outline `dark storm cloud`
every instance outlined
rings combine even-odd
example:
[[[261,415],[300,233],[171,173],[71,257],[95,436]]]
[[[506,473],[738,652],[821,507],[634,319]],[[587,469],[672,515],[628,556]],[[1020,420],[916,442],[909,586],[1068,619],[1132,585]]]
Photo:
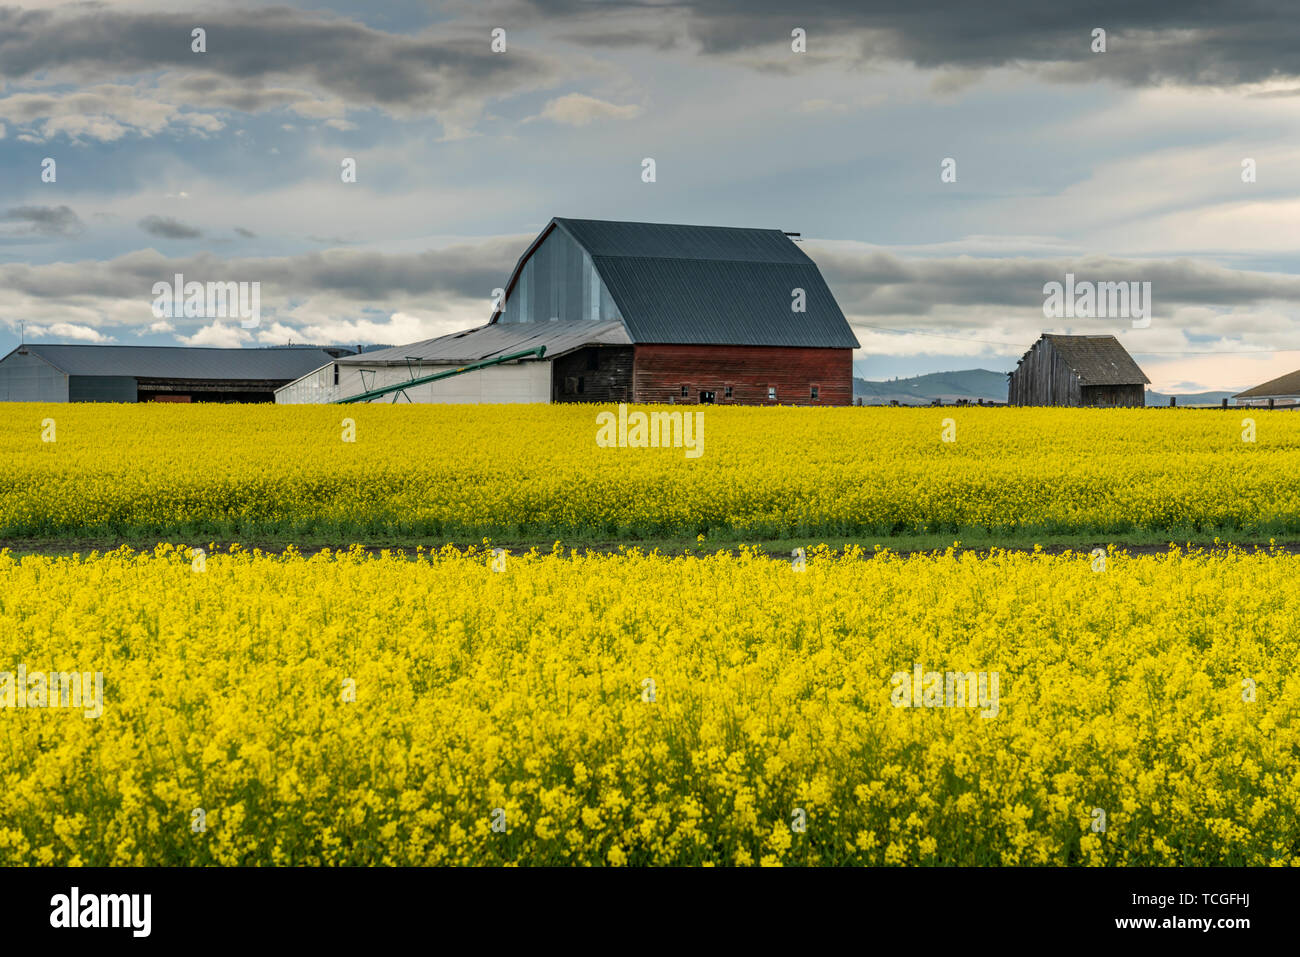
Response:
[[[203,233],[200,229],[188,225],[173,218],[150,215],[141,219],[138,224],[141,229],[147,233],[161,238],[172,239],[194,239],[202,237]]]
[[[352,249],[334,249],[285,257],[227,258],[205,253],[173,258],[149,249],[105,261],[37,265],[0,263],[0,288],[24,296],[56,301],[87,298],[136,300],[158,280],[169,280],[176,272],[199,281],[260,281],[264,300],[323,295],[373,308],[414,303],[430,304],[460,298],[489,300],[493,289],[503,285],[531,236],[511,236],[414,253],[390,253]],[[927,328],[921,317],[942,309],[950,316],[970,308],[973,323],[984,324],[980,307],[1041,310],[1044,282],[1062,281],[1066,272],[1093,282],[1150,281],[1158,308],[1172,306],[1238,307],[1273,302],[1300,303],[1300,277],[1232,269],[1197,260],[1133,260],[1108,257],[991,259],[962,256],[919,260],[902,258],[889,251],[865,250],[810,241],[806,246],[846,314],[853,316],[893,315],[918,317],[918,328]]]
[[[572,33],[574,39],[596,46],[625,46],[639,41],[645,47],[663,47],[675,31],[688,37],[706,53],[738,53],[776,44],[788,47],[793,27],[807,30],[809,57],[825,50],[827,41],[851,40],[859,62],[904,61],[921,68],[979,69],[1013,65],[1050,68],[1049,77],[1061,80],[1110,79],[1130,85],[1172,83],[1225,86],[1300,75],[1300,19],[1291,0],[1243,0],[1229,4],[1100,0],[1083,5],[1027,0],[1000,0],[996,3],[935,2],[931,0],[805,0],[796,4],[783,0],[715,0],[669,4],[637,0],[595,5],[574,0],[511,0],[486,6],[488,10],[526,11],[539,26]],[[1090,49],[1094,27],[1107,30],[1108,52],[1098,55]]]
[[[0,264],[0,288],[25,296],[56,301],[87,297],[136,301],[159,280],[170,280],[176,272],[196,281],[257,281],[263,283],[263,299],[329,294],[358,303],[378,306],[405,301],[409,296],[478,298],[488,304],[494,288],[503,285],[520,254],[533,236],[499,238],[410,254],[395,254],[346,249],[334,249],[286,257],[260,258],[225,258],[206,253],[172,258],[153,250],[138,251],[111,260],[44,264]]]
[[[37,74],[99,82],[109,77],[169,70],[185,71],[184,89],[201,96],[204,90],[236,107],[241,103],[256,108],[279,104],[277,92],[262,88],[268,77],[297,77],[354,105],[413,110],[435,109],[455,104],[459,97],[491,95],[540,87],[559,76],[558,62],[524,49],[511,49],[508,56],[491,53],[487,28],[475,36],[390,34],[341,17],[281,7],[262,9],[205,9],[200,13],[118,11],[94,3],[43,11],[0,6],[0,78],[21,79]],[[197,25],[206,29],[206,53],[191,52],[191,32]]]
[[[1284,301],[1300,304],[1300,276],[1236,270],[1197,260],[1137,260],[1100,256],[1069,258],[1014,258],[996,259],[969,257],[915,260],[903,259],[889,252],[849,250],[820,246],[814,242],[808,247],[845,313],[857,315],[927,315],[937,308],[954,306],[1022,308],[1042,306],[1046,282],[1063,282],[1067,272],[1084,282],[1151,282],[1152,295],[1161,305],[1227,307]]]
[[[84,224],[74,211],[66,205],[56,206],[23,206],[11,208],[0,213],[0,221],[19,224],[18,226],[0,230],[0,234],[12,237],[28,237],[73,238],[80,235],[84,229]]]

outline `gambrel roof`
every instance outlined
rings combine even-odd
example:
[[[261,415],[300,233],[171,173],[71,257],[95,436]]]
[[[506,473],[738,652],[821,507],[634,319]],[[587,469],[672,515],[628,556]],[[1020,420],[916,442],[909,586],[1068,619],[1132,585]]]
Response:
[[[814,262],[782,230],[554,218],[521,256],[504,291],[508,300],[529,257],[554,230],[562,230],[586,252],[611,295],[632,343],[738,345],[838,348],[859,348],[859,343]],[[805,310],[798,313],[791,308],[795,289],[804,290]]]

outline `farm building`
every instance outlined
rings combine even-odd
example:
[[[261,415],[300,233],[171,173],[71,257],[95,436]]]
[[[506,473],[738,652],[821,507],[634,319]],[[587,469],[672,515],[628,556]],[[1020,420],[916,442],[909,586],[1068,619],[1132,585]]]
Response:
[[[1300,404],[1300,371],[1296,371],[1271,380],[1253,388],[1244,391],[1233,396],[1235,405],[1272,407],[1277,406],[1292,406]]]
[[[253,348],[208,348],[79,344],[48,344],[24,343],[0,360],[0,401],[79,402],[272,402],[275,389],[351,350],[307,347]]]
[[[1008,374],[1008,405],[1028,406],[1141,407],[1145,406],[1145,387],[1149,380],[1116,338],[1110,335],[1078,336],[1044,334],[1019,361],[1016,369]]]
[[[459,403],[590,402],[846,405],[852,404],[852,351],[859,345],[815,264],[783,231],[775,230],[562,219],[553,219],[521,256],[487,325],[400,347],[340,358],[276,392],[279,403],[373,400]]]

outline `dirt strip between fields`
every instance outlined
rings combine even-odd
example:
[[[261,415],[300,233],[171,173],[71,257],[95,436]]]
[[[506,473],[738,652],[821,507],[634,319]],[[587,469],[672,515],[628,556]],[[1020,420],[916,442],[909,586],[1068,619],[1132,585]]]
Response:
[[[1126,544],[1121,541],[1099,540],[1093,543],[1043,544],[1040,552],[1050,555],[1088,553],[1095,548],[1108,548],[1134,555],[1159,555],[1176,548],[1185,552],[1228,553],[1234,549],[1248,553],[1275,551],[1293,555],[1300,554],[1300,541],[1234,544],[1225,542],[1149,544]],[[155,543],[122,542],[88,539],[0,539],[0,551],[9,550],[15,555],[68,556],[113,551],[125,545],[138,552],[152,552]],[[658,549],[661,554],[672,556],[687,555],[704,556],[724,551],[737,554],[741,545],[677,544],[623,542],[561,543],[565,549],[576,548],[580,553],[617,554],[620,550],[638,548],[644,553]],[[243,551],[257,550],[278,555],[291,546],[306,557],[326,551],[348,551],[352,544],[333,545],[326,543],[304,544],[279,541],[242,541],[238,543]],[[873,558],[876,547],[901,555],[942,553],[947,547],[922,547],[886,541],[855,542],[864,548],[863,558]],[[439,550],[444,544],[421,542],[405,543],[394,542],[379,544],[360,543],[371,554],[402,551],[411,558],[422,545],[425,552]],[[975,546],[959,546],[957,552],[985,555],[994,547],[1007,552],[1030,553],[1041,546],[1020,544],[992,545],[982,544]],[[554,541],[543,543],[493,542],[493,546],[507,549],[511,554],[520,555],[535,547],[542,554],[550,554]],[[211,555],[227,553],[233,542],[192,541],[176,539],[177,544],[201,546]],[[771,543],[755,542],[753,546],[766,549],[772,559],[789,560],[789,549],[784,541],[774,551]],[[451,543],[463,552],[471,545]],[[810,550],[815,546],[811,541],[804,547]]]

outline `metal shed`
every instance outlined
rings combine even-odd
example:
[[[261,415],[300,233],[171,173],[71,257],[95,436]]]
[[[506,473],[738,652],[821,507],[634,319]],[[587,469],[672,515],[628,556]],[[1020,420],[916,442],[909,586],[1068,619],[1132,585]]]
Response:
[[[157,401],[184,402],[269,402],[274,400],[274,390],[339,355],[350,354],[351,350],[310,347],[227,348],[25,343],[0,360],[0,401],[80,402],[95,401],[120,402]]]
[[[1249,406],[1263,406],[1272,407],[1276,405],[1292,406],[1300,403],[1300,371],[1294,371],[1237,394],[1233,396],[1236,405]]]

